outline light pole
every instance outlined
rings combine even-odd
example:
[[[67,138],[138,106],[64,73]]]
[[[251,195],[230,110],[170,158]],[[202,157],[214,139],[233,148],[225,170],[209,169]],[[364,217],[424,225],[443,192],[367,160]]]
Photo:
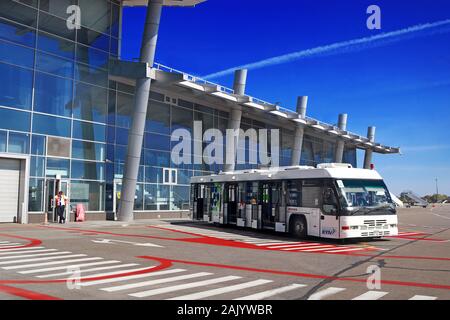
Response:
[[[436,195],[439,195],[438,182],[438,178],[435,179],[436,185]]]
[[[136,80],[136,85],[135,98],[131,126],[129,132],[127,151],[124,170],[122,191],[119,206],[118,220],[122,221],[132,221],[134,217],[133,213],[137,180],[141,155],[145,125],[148,103],[151,85],[151,78],[146,76]],[[158,35],[162,6],[193,6],[206,0],[148,0],[148,4],[140,55],[140,63],[147,63],[147,68],[153,67]],[[128,1],[132,4],[133,0]]]

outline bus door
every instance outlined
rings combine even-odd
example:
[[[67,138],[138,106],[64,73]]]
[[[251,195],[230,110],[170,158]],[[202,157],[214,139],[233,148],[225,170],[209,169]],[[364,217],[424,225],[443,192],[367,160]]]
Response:
[[[230,184],[225,187],[225,192],[224,213],[225,211],[224,223],[229,224],[236,224],[237,220],[238,207],[239,187],[237,184]]]
[[[340,238],[339,211],[337,197],[334,189],[331,184],[332,183],[325,182],[323,189],[322,203],[320,223],[320,236],[326,238],[331,238],[336,239]]]
[[[204,203],[205,185],[198,184],[193,186],[193,219],[196,220],[202,220],[203,218]]]
[[[204,190],[203,199],[203,211],[202,209],[203,215],[203,220],[207,222],[211,222],[212,221],[211,214],[211,205],[210,207],[211,199],[211,187],[208,185],[204,185],[204,187],[203,192]]]
[[[261,216],[262,228],[275,229],[275,219],[278,214],[280,208],[281,202],[281,184],[276,182],[271,182],[269,183],[262,183],[261,190],[261,210],[262,208]]]

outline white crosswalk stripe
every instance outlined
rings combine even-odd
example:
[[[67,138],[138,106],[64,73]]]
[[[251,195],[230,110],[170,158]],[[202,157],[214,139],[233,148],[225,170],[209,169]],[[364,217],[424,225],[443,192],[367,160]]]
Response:
[[[6,252],[0,251],[0,257],[3,256],[11,256],[24,254],[35,253],[52,252],[54,252],[58,250],[56,249],[39,249],[37,250],[22,251]]]
[[[388,294],[388,292],[378,291],[369,291],[352,299],[353,300],[377,300]]]
[[[21,269],[32,268],[40,266],[54,265],[61,264],[69,264],[69,263],[85,261],[100,260],[104,258],[96,257],[90,257],[92,258],[87,258],[75,259],[59,261],[48,262],[31,264],[2,267],[2,269],[8,270]]]
[[[77,264],[73,264],[73,263],[68,266],[62,266],[52,267],[37,269],[28,270],[18,272],[21,274],[30,274],[41,273],[51,271],[62,270],[66,269],[66,271],[68,267],[73,268],[77,268],[84,266],[89,266],[102,265],[116,263],[120,263],[120,261],[116,260],[111,260],[109,261],[101,261],[89,263]],[[52,274],[49,275],[52,276]]]
[[[117,282],[136,279],[150,277],[167,274],[181,272],[187,270],[181,269],[169,269],[169,270],[153,272],[142,274],[134,275],[119,277],[111,278],[107,279],[97,280],[85,282],[80,283],[80,286],[91,286],[101,284]],[[89,278],[94,278],[99,276],[97,275],[92,275],[94,276],[89,276]]]
[[[343,291],[347,289],[344,288],[331,287],[324,289],[317,292],[311,295],[308,299],[309,300],[321,300],[326,297],[330,296]]]
[[[420,295],[416,295],[412,297],[408,300],[435,300],[438,298],[433,296]]]
[[[10,256],[0,256],[0,260],[5,260],[9,259],[22,258],[36,257],[51,256],[66,254],[72,253],[69,251],[60,251],[60,252],[42,253],[30,254],[15,256],[16,255]]]
[[[222,294],[240,290],[265,284],[273,282],[272,280],[258,279],[260,280],[256,280],[248,282],[230,286],[209,290],[177,297],[169,299],[167,300],[196,300],[208,297],[210,297]]]
[[[269,290],[250,295],[233,299],[234,300],[261,300],[267,298],[272,297],[276,295],[290,291],[301,288],[307,286],[303,284],[292,284],[287,286],[286,286]]]
[[[206,272],[199,272],[201,273],[197,273],[179,276],[160,279],[141,282],[129,284],[118,286],[106,288],[101,289],[101,290],[109,292],[113,292],[136,288],[148,286],[165,283],[195,278],[202,277],[209,275],[212,275],[212,273]]]
[[[6,244],[0,244],[0,248],[14,247],[18,247],[17,246],[22,244],[19,243],[10,243]]]
[[[1,253],[9,252],[24,251],[30,250],[41,249],[46,248],[44,247],[25,247],[23,248],[16,248],[4,249],[0,250]]]
[[[68,258],[83,257],[87,255],[85,254],[72,254],[70,255],[55,256],[49,257],[37,258],[27,259],[23,259],[6,261],[2,261],[1,260],[0,265],[14,264],[28,262],[42,261],[49,260],[61,259]]]
[[[138,297],[142,298],[143,297],[147,297],[176,291],[193,288],[210,285],[239,279],[242,277],[236,276],[224,276],[226,277],[221,277],[208,280],[201,281],[167,287],[161,288],[140,292],[129,294],[129,296]]]
[[[131,263],[129,264],[122,264],[110,266],[98,267],[86,269],[81,269],[80,271],[82,275],[83,277],[85,273],[90,272],[96,271],[107,270],[123,268],[134,266],[135,266],[139,265],[135,263]],[[65,271],[67,272],[63,272],[54,274],[48,274],[37,276],[39,278],[60,277],[59,276],[69,275],[73,273],[69,271]],[[95,263],[90,264],[91,265],[112,264],[110,263],[117,262],[121,262],[119,261],[114,260],[112,261],[106,261]],[[71,267],[80,267],[83,265],[75,265]],[[113,272],[118,274],[122,271],[118,270],[120,271]],[[86,266],[89,264],[84,264]]]

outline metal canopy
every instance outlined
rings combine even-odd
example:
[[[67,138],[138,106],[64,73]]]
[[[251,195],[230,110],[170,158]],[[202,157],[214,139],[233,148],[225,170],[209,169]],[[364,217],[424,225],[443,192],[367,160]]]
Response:
[[[194,96],[203,96],[210,99],[214,98],[219,99],[224,106],[233,106],[240,107],[242,111],[253,112],[261,112],[270,115],[275,116],[280,122],[287,121],[307,127],[323,135],[327,135],[340,139],[344,139],[346,143],[354,145],[357,149],[370,149],[377,153],[386,154],[393,154],[400,153],[400,147],[391,147],[372,142],[366,137],[347,131],[339,129],[337,126],[325,123],[309,117],[302,118],[300,114],[296,112],[282,107],[276,104],[271,103],[246,95],[236,95],[232,89],[219,85],[160,64],[155,63],[150,74],[157,87],[177,89],[176,88],[189,90]],[[133,81],[118,77],[109,77],[113,80],[131,85],[134,85]]]

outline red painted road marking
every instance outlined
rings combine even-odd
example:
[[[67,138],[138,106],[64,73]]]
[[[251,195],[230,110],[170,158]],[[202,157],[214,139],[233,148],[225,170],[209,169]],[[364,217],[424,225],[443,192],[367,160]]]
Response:
[[[361,279],[340,277],[328,276],[324,275],[303,273],[295,272],[284,271],[269,269],[263,269],[248,267],[237,266],[220,264],[200,262],[181,260],[169,259],[151,256],[139,256],[138,258],[148,259],[151,260],[155,260],[161,263],[177,263],[219,268],[246,271],[292,276],[309,278],[320,279],[324,279],[340,281],[346,281],[366,283],[367,279]],[[390,285],[394,285],[412,287],[418,287],[440,289],[450,290],[450,285],[444,285],[425,283],[412,282],[408,282],[392,280],[381,280],[381,284]]]
[[[237,242],[232,241],[228,240],[216,241],[212,241],[208,242],[201,238],[169,238],[154,236],[147,235],[125,234],[115,233],[103,231],[83,230],[85,232],[94,232],[98,234],[104,234],[113,236],[128,237],[144,238],[164,240],[169,241],[177,241],[197,243],[217,245],[221,243],[220,245],[224,245],[229,246],[230,242],[236,244]],[[446,261],[450,261],[450,258],[442,257],[435,257],[413,256],[387,255],[383,255],[382,258],[401,259],[422,259],[429,260]],[[368,257],[372,257],[375,255],[363,254],[357,254],[350,252],[328,252],[328,254],[341,255],[346,255]],[[243,243],[239,245],[235,245],[235,247],[263,250],[265,248],[258,247]],[[64,230],[64,231],[73,230],[73,228],[61,227],[36,226],[34,227],[44,228]],[[315,254],[311,253],[305,252],[305,254]],[[214,237],[209,239],[215,239]],[[327,251],[332,251],[328,249]],[[368,250],[371,248],[367,248]]]
[[[62,300],[62,299],[44,294],[31,291],[30,290],[22,289],[14,287],[2,285],[0,285],[0,291],[12,295],[24,298],[31,300]]]
[[[4,249],[13,249],[29,247],[37,246],[41,244],[42,242],[41,240],[24,237],[20,236],[14,235],[5,234],[1,233],[0,236],[25,240],[29,241],[29,243],[25,245],[21,245],[13,247],[3,248],[4,251]],[[2,248],[0,248],[1,251],[2,249]]]

